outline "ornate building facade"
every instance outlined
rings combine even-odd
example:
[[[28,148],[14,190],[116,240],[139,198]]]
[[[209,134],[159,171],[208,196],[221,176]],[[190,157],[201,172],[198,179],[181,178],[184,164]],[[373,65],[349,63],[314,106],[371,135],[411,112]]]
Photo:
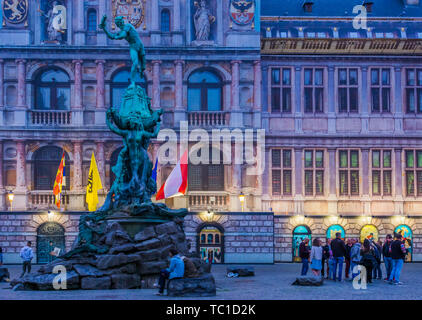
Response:
[[[325,238],[338,230],[346,237],[372,237],[377,239],[399,230],[409,239],[410,260],[422,260],[422,200],[422,142],[419,138],[422,107],[422,68],[419,61],[422,50],[422,4],[417,0],[390,0],[388,7],[380,1],[352,1],[332,7],[327,0],[301,1],[240,1],[138,0],[43,1],[23,1],[18,13],[4,6],[0,24],[0,187],[0,244],[6,252],[6,262],[18,262],[18,250],[27,239],[37,243],[38,262],[46,262],[49,240],[54,239],[56,245],[68,250],[76,237],[78,216],[85,211],[85,190],[91,154],[95,153],[104,188],[102,196],[107,192],[114,178],[111,169],[121,148],[120,140],[105,126],[105,112],[110,106],[117,107],[128,83],[130,63],[126,43],[109,40],[97,26],[105,13],[112,32],[118,32],[112,18],[122,14],[135,26],[145,44],[148,61],[144,79],[137,81],[148,90],[153,109],[164,108],[163,128],[178,130],[182,121],[186,121],[190,129],[265,129],[265,169],[263,175],[246,175],[247,164],[189,165],[188,194],[165,201],[171,207],[188,207],[192,213],[186,219],[186,232],[196,250],[215,262],[274,262],[295,260],[298,242],[304,237]],[[52,186],[63,149],[66,155],[67,185],[64,192],[65,211],[55,211]],[[172,164],[158,164],[157,186],[161,186],[172,169]],[[352,12],[357,5],[364,5],[367,16],[366,25],[354,26],[354,20],[363,10]],[[160,143],[156,140],[150,154],[153,160],[157,157]],[[14,193],[13,204],[8,201],[8,192]]]

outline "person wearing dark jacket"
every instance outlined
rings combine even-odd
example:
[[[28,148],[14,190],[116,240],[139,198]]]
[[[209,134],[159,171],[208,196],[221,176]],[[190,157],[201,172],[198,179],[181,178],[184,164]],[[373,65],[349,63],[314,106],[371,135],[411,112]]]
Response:
[[[341,283],[342,277],[342,272],[344,260],[344,258],[346,254],[346,247],[344,242],[341,238],[341,233],[336,233],[336,239],[332,240],[331,244],[331,248],[334,260],[335,260],[333,274],[333,280],[336,281],[337,273],[337,266],[339,266],[338,271],[339,269],[338,276],[338,281],[340,281]]]
[[[349,277],[350,268],[351,262],[351,253],[352,243],[351,239],[348,239],[346,244],[346,248],[345,261],[346,262],[345,269],[345,278],[348,279]]]
[[[402,241],[402,235],[400,234],[396,234],[395,236],[395,240],[392,242],[391,247],[391,255],[393,263],[393,267],[390,276],[389,280],[390,284],[396,284],[394,285],[402,284],[400,281],[400,275],[404,262],[404,261],[407,251]]]
[[[373,273],[373,278],[381,280],[382,278],[381,262],[382,254],[382,242],[380,241],[377,242],[372,242],[371,246],[372,245],[374,249],[376,261],[376,265],[374,266]]]
[[[375,254],[373,247],[372,248],[369,239],[365,239],[363,244],[363,248],[360,250],[360,254],[362,257],[361,264],[365,267],[366,271],[366,279],[367,283],[372,283],[372,276],[373,268],[376,263]]]
[[[392,266],[391,247],[392,241],[393,239],[391,234],[387,234],[385,242],[382,248],[382,253],[384,261],[386,272],[386,278],[383,280],[388,281],[392,271]]]
[[[299,247],[299,256],[302,260],[302,264],[301,275],[306,275],[309,268],[310,253],[309,242],[309,238],[304,238]]]
[[[325,265],[326,263],[327,275],[326,277],[328,280],[329,276],[329,266],[328,262],[330,257],[330,249],[331,251],[330,244],[331,240],[329,239],[327,239],[326,243],[323,247],[323,248],[322,267],[321,272],[322,277],[324,278],[325,272]]]

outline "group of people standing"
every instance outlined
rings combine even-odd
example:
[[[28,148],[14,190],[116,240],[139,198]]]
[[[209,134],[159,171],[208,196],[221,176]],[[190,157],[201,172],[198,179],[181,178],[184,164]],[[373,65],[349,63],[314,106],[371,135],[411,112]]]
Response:
[[[321,276],[334,281],[342,281],[343,271],[343,265],[345,269],[344,275],[346,279],[352,280],[360,273],[358,265],[364,266],[366,273],[366,282],[371,284],[373,279],[382,279],[382,274],[381,265],[383,260],[385,265],[386,277],[383,279],[391,284],[400,285],[400,276],[401,272],[407,252],[401,234],[394,234],[394,240],[392,235],[388,234],[383,245],[381,240],[377,242],[367,239],[364,240],[362,244],[356,239],[348,239],[346,242],[341,239],[341,233],[336,233],[336,238],[332,240],[328,238],[324,246],[319,238],[315,238],[312,242],[312,247],[309,246],[309,239],[305,237],[299,247],[299,255],[302,261],[302,266],[301,275],[306,275],[310,267],[314,276]]]

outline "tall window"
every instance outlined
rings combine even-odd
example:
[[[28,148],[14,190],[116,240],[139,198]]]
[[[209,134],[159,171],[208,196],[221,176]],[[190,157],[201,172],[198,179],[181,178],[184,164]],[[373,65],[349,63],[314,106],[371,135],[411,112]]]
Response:
[[[323,112],[323,84],[324,86],[323,79],[323,69],[317,69],[305,68],[304,73],[304,95],[305,113],[319,113]]]
[[[391,195],[392,193],[392,150],[372,150],[372,195]]]
[[[278,112],[291,112],[292,98],[291,96],[292,92],[292,81],[291,76],[292,72],[290,68],[273,68],[271,71],[271,111],[275,113]]]
[[[213,149],[209,149],[210,160],[210,164],[200,164],[196,165],[190,164],[188,166],[188,185],[189,191],[224,191],[224,166],[222,162],[223,156],[222,152],[220,152],[220,164],[211,164],[211,158],[213,153]],[[199,149],[198,152],[198,157],[201,156]]]
[[[68,75],[63,71],[59,69],[50,69],[40,74],[35,80],[35,109],[42,110],[68,110],[70,107],[70,80]]]
[[[405,170],[406,178],[406,192],[407,196],[416,196],[414,195],[421,196],[422,194],[422,150],[405,150],[405,158],[406,166]]]
[[[189,78],[188,83],[188,111],[220,111],[222,108],[222,82],[220,78],[214,73],[210,71],[204,70],[194,72]]]
[[[127,88],[130,84],[130,71],[126,69],[118,71],[112,78],[111,89],[111,95],[112,107],[118,108],[123,100],[124,95]],[[145,88],[145,78],[141,79],[138,72],[136,78],[136,84],[141,86],[141,87]]]
[[[61,158],[63,153],[63,149],[56,147],[43,147],[36,151],[33,158],[34,168],[34,186],[35,190],[53,190],[53,188],[58,168],[60,164]],[[65,153],[65,158],[66,182],[66,186],[62,186],[65,190],[69,190],[70,180],[70,162],[67,153]]]
[[[322,195],[324,190],[324,150],[305,150],[304,152],[305,158],[304,156],[305,177],[305,195]]]
[[[93,33],[97,31],[97,14],[95,9],[91,8],[88,10],[87,17],[87,31]]]
[[[390,74],[390,69],[382,69],[376,68],[378,69],[371,69],[371,91],[372,111],[373,113],[386,112],[390,112],[390,93],[391,89]]]
[[[271,154],[272,172],[272,195],[292,195],[292,151],[289,149],[273,149]]]
[[[408,113],[422,113],[422,69],[406,69],[406,104]]]
[[[340,189],[339,191],[340,195],[359,195],[359,150],[339,150],[339,185]]]
[[[340,68],[338,71],[338,95],[339,113],[349,113],[358,112],[358,69],[354,68]]]
[[[164,32],[170,32],[170,11],[167,9],[163,9],[161,12],[161,31]]]

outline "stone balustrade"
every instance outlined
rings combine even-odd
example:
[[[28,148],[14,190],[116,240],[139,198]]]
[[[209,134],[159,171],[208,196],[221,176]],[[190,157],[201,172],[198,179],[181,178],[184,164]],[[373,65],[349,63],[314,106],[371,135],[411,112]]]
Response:
[[[33,210],[39,209],[56,208],[55,203],[55,197],[53,193],[53,191],[49,191],[45,190],[46,191],[31,191],[29,201],[30,199],[30,205]],[[69,195],[66,195],[62,194],[62,204],[64,205],[68,205],[69,203]]]
[[[188,112],[188,122],[190,126],[227,126],[229,123],[229,113],[222,111],[200,111],[196,112]]]
[[[229,197],[226,193],[212,192],[206,192],[208,193],[200,192],[189,192],[189,207],[192,209],[207,209],[210,207],[213,209],[218,208],[216,209],[224,210],[229,207]]]
[[[54,111],[46,110],[48,111],[36,110],[29,110],[29,125],[36,125],[59,126],[64,126],[72,124],[72,117],[70,111]]]

